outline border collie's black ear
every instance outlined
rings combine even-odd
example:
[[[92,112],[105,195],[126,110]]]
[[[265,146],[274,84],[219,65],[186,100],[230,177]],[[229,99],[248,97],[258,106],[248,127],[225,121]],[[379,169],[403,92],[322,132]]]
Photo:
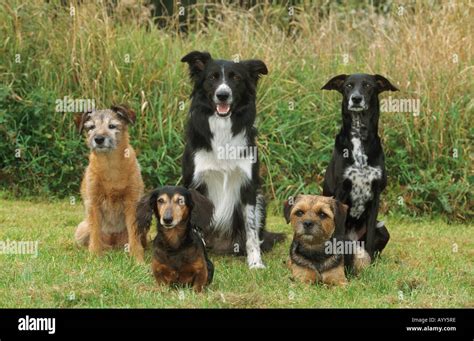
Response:
[[[267,75],[268,71],[267,67],[263,61],[259,60],[255,60],[251,59],[253,60],[245,60],[241,62],[248,70],[251,76],[257,81],[260,77],[262,75]]]
[[[335,199],[334,200],[333,210],[334,216],[335,230],[334,234],[339,235],[344,235],[345,231],[345,224],[347,216],[348,210],[348,206]]]
[[[377,86],[378,92],[380,93],[384,91],[399,91],[399,89],[392,85],[389,80],[384,77],[380,75],[376,74],[374,76]]]
[[[191,197],[192,201],[191,206],[192,206],[191,217],[191,222],[192,224],[201,228],[207,228],[211,223],[212,218],[214,209],[213,203],[206,197],[194,189],[189,190]]]
[[[208,52],[192,51],[181,59],[181,62],[185,62],[188,63],[191,78],[193,78],[197,75],[204,70],[205,66],[212,58],[210,54]]]
[[[158,190],[154,190],[154,191],[148,194],[143,196],[140,200],[137,205],[136,213],[137,227],[137,232],[139,235],[149,230],[152,221],[153,213],[157,216],[157,220],[159,214],[156,208],[156,202],[158,194]]]
[[[340,92],[342,92],[342,87],[344,83],[348,76],[349,75],[343,74],[336,76],[329,80],[321,89],[324,90],[336,90]]]
[[[298,196],[294,197],[291,197],[287,200],[284,202],[284,206],[283,211],[286,222],[288,224],[290,221],[291,212],[295,203],[296,203]]]
[[[75,114],[74,119],[75,124],[78,130],[79,130],[79,134],[82,134],[85,122],[90,118],[90,115],[91,111],[87,111],[87,112]]]
[[[130,124],[134,124],[136,120],[136,113],[127,106],[122,104],[120,105],[112,105],[111,110],[115,112],[126,122]]]

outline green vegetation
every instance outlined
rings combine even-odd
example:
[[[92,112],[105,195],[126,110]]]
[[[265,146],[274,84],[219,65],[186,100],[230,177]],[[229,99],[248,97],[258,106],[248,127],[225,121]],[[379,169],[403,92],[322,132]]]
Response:
[[[340,73],[366,72],[384,74],[402,90],[398,93],[382,94],[383,98],[421,99],[421,110],[418,117],[408,113],[382,113],[380,132],[386,152],[389,187],[383,195],[382,211],[413,216],[423,213],[443,214],[452,219],[467,220],[472,218],[472,188],[473,176],[469,177],[473,111],[472,39],[473,21],[464,6],[432,5],[422,2],[405,6],[401,14],[397,6],[346,5],[313,2],[296,8],[292,17],[284,6],[261,5],[249,10],[233,7],[208,6],[205,20],[203,5],[187,8],[190,14],[187,33],[179,32],[177,17],[169,18],[168,28],[158,29],[144,14],[143,7],[121,8],[112,13],[104,6],[86,2],[76,7],[72,17],[69,8],[52,2],[11,0],[0,6],[0,185],[14,196],[68,197],[77,196],[80,180],[87,161],[87,148],[75,129],[71,113],[55,112],[56,100],[68,97],[74,99],[93,99],[98,108],[126,102],[139,113],[138,124],[131,130],[132,142],[138,151],[146,186],[150,188],[163,184],[178,184],[180,180],[180,160],[183,149],[183,127],[189,105],[190,84],[186,66],[178,61],[190,50],[207,50],[217,58],[259,58],[265,61],[271,73],[260,81],[258,99],[259,144],[265,190],[268,199],[278,202],[299,192],[321,193],[322,177],[330,158],[334,138],[340,124],[340,95],[319,90],[329,78]]]

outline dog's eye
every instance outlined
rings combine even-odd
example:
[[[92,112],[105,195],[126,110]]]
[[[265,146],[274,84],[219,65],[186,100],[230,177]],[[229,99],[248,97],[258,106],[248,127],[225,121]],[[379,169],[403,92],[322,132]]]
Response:
[[[215,74],[211,74],[209,78],[209,79],[213,81],[214,80],[218,79],[219,76],[216,72]]]
[[[364,86],[365,88],[369,88],[372,86],[368,83],[364,83],[363,87]]]
[[[92,126],[87,127],[87,130],[91,130],[95,129],[95,125],[90,125]]]
[[[298,217],[300,217],[304,215],[304,212],[301,210],[299,210],[295,212],[295,215]]]
[[[232,79],[235,81],[240,81],[241,79],[241,77],[239,75],[235,74],[233,76],[232,74]]]
[[[318,215],[320,219],[324,219],[328,217],[328,215],[326,213],[322,212],[321,211]]]
[[[163,198],[159,198],[158,201],[158,203],[164,203],[164,199]]]
[[[353,85],[349,83],[350,84],[346,84],[346,87],[350,89],[354,86]]]
[[[109,126],[109,129],[115,129],[117,126],[113,124],[109,124],[108,128]]]

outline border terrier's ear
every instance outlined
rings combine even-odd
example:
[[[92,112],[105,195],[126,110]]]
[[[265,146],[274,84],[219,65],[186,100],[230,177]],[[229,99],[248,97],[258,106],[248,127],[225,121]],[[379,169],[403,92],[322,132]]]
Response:
[[[348,76],[349,75],[343,74],[336,76],[329,80],[321,89],[324,90],[336,90],[342,93],[342,86]]]
[[[191,223],[194,225],[204,229],[209,227],[211,223],[212,218],[214,210],[214,206],[212,202],[206,197],[197,191],[198,190],[191,189],[189,190],[192,202],[190,205],[192,207],[191,216]]]
[[[79,134],[82,134],[85,122],[90,118],[90,115],[91,111],[86,111],[88,112],[80,113],[76,113],[74,116],[74,121],[76,126],[79,131]]]
[[[122,104],[123,105],[112,105],[111,110],[115,112],[125,121],[130,124],[134,124],[136,120],[136,113],[127,106]]]
[[[296,197],[289,197],[289,199],[284,202],[284,206],[283,211],[285,219],[287,224],[290,222],[290,218],[292,209],[298,198],[298,194]]]
[[[398,88],[397,88],[391,84],[389,80],[384,77],[380,75],[376,74],[374,76],[377,86],[378,93],[380,93],[384,91],[399,91]]]
[[[348,210],[348,206],[335,199],[334,200],[333,208],[334,216],[335,230],[335,234],[342,235],[344,235],[345,231],[345,224],[347,216]]]
[[[145,233],[149,230],[152,220],[153,214],[154,212],[158,220],[159,219],[159,215],[158,211],[156,207],[156,202],[158,194],[158,190],[155,190],[150,193],[146,195],[142,196],[140,200],[137,205],[136,211],[137,231],[139,235],[145,232]]]

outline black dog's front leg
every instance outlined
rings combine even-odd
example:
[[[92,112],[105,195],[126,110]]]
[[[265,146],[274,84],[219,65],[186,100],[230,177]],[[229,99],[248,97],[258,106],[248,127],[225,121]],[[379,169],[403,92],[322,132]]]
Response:
[[[340,202],[345,204],[349,204],[349,196],[352,188],[352,184],[349,180],[345,179],[338,185],[334,196],[336,200],[340,201]]]
[[[375,248],[375,239],[377,219],[380,201],[380,186],[378,182],[374,182],[372,188],[373,194],[373,198],[370,203],[368,210],[367,226],[366,239],[366,247],[365,245],[366,250],[370,256],[372,261],[374,260]]]

